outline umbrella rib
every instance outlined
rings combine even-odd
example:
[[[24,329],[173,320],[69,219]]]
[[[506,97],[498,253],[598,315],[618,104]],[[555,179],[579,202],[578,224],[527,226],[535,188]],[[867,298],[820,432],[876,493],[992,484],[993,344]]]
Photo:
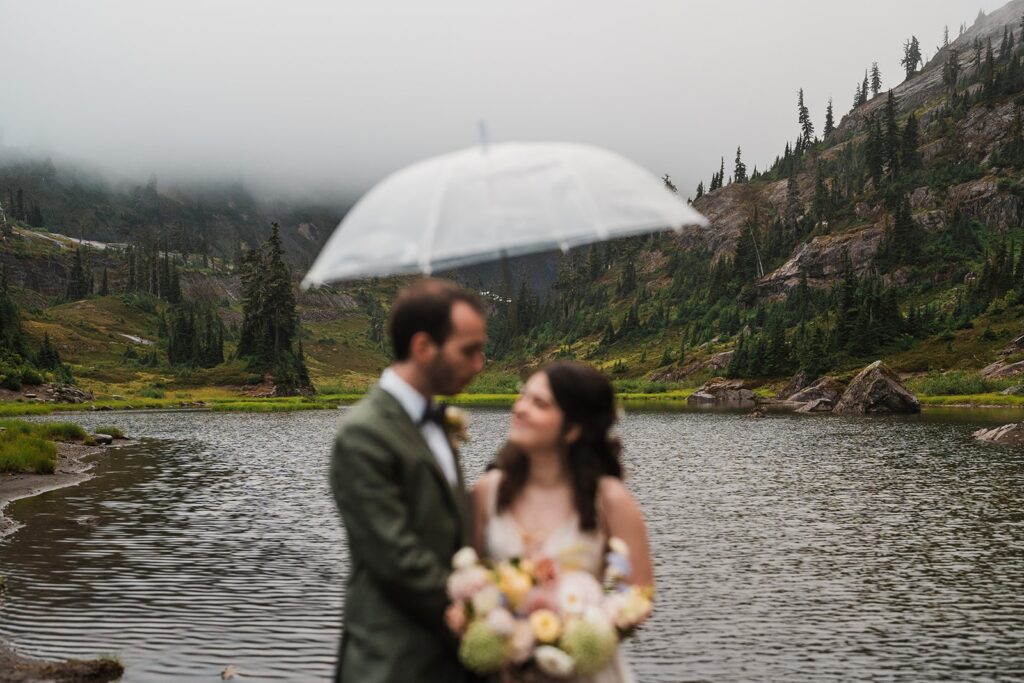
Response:
[[[435,194],[431,209],[430,217],[424,241],[424,250],[419,260],[420,271],[429,276],[432,271],[431,262],[432,250],[436,236],[440,218],[441,207],[448,188],[448,182],[454,166],[454,159],[449,159],[444,171],[443,177]]]

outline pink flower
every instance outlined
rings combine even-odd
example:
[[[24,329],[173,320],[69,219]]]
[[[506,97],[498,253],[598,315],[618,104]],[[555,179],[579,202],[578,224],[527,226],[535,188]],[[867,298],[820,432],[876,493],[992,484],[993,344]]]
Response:
[[[537,561],[534,570],[534,575],[539,583],[549,583],[558,579],[558,567],[556,562],[552,558],[545,557]]]
[[[557,611],[557,598],[553,586],[534,587],[527,595],[523,606],[523,610],[527,615],[540,609],[548,609],[553,611]]]
[[[457,601],[470,599],[475,594],[493,582],[491,574],[481,566],[472,566],[467,568],[458,570],[452,573],[448,580],[447,586],[449,597],[453,600]]]
[[[467,622],[466,612],[464,603],[460,602],[455,602],[448,607],[445,613],[445,621],[451,631],[457,635],[461,636],[466,628]]]
[[[532,628],[528,622],[523,620],[516,620],[515,627],[510,642],[509,656],[512,662],[520,664],[531,658],[536,640]]]

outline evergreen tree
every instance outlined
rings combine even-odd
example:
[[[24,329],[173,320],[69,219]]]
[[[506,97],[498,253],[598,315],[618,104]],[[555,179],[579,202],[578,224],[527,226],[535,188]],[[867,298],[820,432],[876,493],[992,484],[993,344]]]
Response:
[[[100,288],[99,293],[100,296],[108,296],[109,292],[108,273],[107,268],[104,268],[102,272],[102,276]]]
[[[911,113],[906,122],[902,136],[902,146],[901,161],[903,169],[910,172],[920,169],[922,164],[920,154],[918,150],[918,122],[915,114]]]
[[[826,115],[823,133],[823,136],[826,141],[835,130],[832,98],[830,96],[826,111]]]
[[[808,145],[812,141],[813,135],[813,126],[808,109],[805,105],[803,90],[801,87],[798,92],[798,121],[800,125],[803,143]]]
[[[300,391],[308,389],[308,380],[303,384],[303,377],[309,378],[300,349],[292,347],[298,336],[298,319],[290,269],[285,262],[278,224],[273,222],[270,237],[260,248],[247,253],[242,262],[243,318],[241,334],[236,352],[239,357],[248,358],[251,367],[272,371],[278,386]]]
[[[885,132],[882,146],[888,175],[892,180],[899,175],[901,144],[900,133],[897,121],[897,112],[896,101],[892,90],[890,88],[884,112],[885,122]]]
[[[741,158],[741,148],[738,146],[736,154],[734,173],[734,180],[738,183],[742,183],[747,181],[747,174],[746,167]]]
[[[867,126],[868,132],[865,147],[865,161],[868,175],[874,181],[876,188],[881,183],[884,160],[883,144],[881,130],[876,116],[872,115],[869,120]]]
[[[869,98],[869,80],[868,73],[866,70],[864,76],[861,86],[862,98],[862,103],[866,103]]]
[[[943,81],[950,90],[954,90],[956,86],[960,73],[959,54],[957,48],[951,48],[946,62],[943,67]]]
[[[84,265],[82,255],[82,249],[80,248],[75,250],[70,271],[67,278],[65,293],[65,300],[72,301],[82,299],[90,295],[92,291],[91,275]]]
[[[904,67],[908,81],[917,71],[918,66],[921,62],[922,58],[919,41],[916,37],[912,36],[904,45],[904,55],[900,62]]]
[[[51,343],[48,333],[44,333],[44,338],[37,355],[36,364],[40,369],[55,371],[61,369],[62,363],[60,356],[57,350]]]
[[[872,65],[870,75],[870,84],[872,96],[877,96],[879,93],[882,86],[882,80],[879,67],[877,62],[873,62]]]

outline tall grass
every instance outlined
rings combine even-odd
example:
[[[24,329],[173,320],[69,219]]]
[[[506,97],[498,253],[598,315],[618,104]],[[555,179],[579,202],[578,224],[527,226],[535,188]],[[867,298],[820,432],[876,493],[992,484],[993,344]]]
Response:
[[[116,426],[110,425],[96,426],[93,431],[97,434],[105,434],[117,439],[122,439],[126,438],[122,430]]]
[[[50,474],[55,471],[57,460],[57,446],[52,442],[34,435],[11,430],[0,433],[0,472]]]
[[[991,380],[975,372],[952,370],[939,375],[933,375],[909,381],[909,388],[916,393],[931,396],[976,395],[994,393],[1010,387],[1018,382],[1011,380]]]

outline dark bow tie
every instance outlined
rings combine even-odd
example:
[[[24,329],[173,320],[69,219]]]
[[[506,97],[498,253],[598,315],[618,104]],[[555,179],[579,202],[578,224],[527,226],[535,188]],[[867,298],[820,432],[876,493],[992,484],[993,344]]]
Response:
[[[440,404],[430,401],[425,408],[424,413],[419,422],[421,426],[430,422],[433,422],[440,426],[444,427],[444,419],[446,404]]]

